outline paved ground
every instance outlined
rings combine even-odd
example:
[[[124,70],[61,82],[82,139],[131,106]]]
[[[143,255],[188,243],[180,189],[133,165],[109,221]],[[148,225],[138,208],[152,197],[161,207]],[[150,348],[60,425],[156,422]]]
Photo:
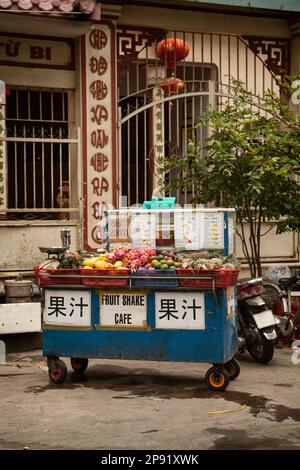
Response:
[[[92,360],[84,379],[77,379],[70,370],[66,383],[62,385],[49,384],[46,365],[40,351],[9,355],[7,364],[0,366],[0,449],[135,449],[161,449],[165,450],[180,449],[300,449],[300,365],[291,364],[291,350],[276,350],[272,363],[267,366],[257,364],[245,354],[240,359],[242,370],[240,376],[230,384],[226,392],[216,393],[208,390],[204,382],[204,376],[208,366],[203,364],[144,362],[138,361]],[[210,414],[217,411],[222,413]]]

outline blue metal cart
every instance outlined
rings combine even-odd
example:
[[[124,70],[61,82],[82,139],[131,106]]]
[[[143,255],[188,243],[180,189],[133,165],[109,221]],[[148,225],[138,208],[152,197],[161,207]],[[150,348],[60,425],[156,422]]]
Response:
[[[167,361],[203,362],[213,364],[207,371],[205,379],[207,384],[212,390],[223,391],[231,381],[239,375],[240,369],[238,361],[234,358],[238,342],[236,322],[236,300],[235,287],[218,288],[214,275],[202,277],[199,273],[198,280],[205,279],[206,287],[180,287],[177,277],[170,277],[161,273],[154,278],[150,275],[139,282],[139,277],[120,275],[115,278],[127,285],[118,287],[110,286],[88,287],[82,284],[82,276],[75,274],[65,283],[66,278],[63,274],[56,285],[43,284],[43,354],[47,357],[50,379],[55,383],[62,383],[67,375],[67,367],[60,357],[70,357],[73,370],[78,374],[82,374],[88,366],[88,358],[124,359]],[[228,252],[228,220],[225,216],[223,221]],[[104,276],[97,276],[98,279],[103,281]]]

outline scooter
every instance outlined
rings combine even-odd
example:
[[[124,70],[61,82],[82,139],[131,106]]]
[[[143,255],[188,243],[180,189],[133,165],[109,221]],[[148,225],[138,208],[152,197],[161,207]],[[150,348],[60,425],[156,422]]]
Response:
[[[272,311],[268,309],[261,295],[263,291],[262,282],[261,278],[242,281],[237,284],[238,312],[237,314],[239,343],[238,350],[240,352],[248,351],[255,361],[266,364],[271,361],[274,353],[274,342],[277,338],[276,327],[277,323]]]

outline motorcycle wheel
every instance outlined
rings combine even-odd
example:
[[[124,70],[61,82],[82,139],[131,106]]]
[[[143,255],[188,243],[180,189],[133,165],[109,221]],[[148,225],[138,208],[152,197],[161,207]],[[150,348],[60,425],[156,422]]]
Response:
[[[274,343],[266,338],[261,330],[258,329],[255,322],[253,318],[253,313],[257,313],[254,311],[252,311],[251,307],[244,305],[239,306],[240,311],[240,315],[243,317],[243,321],[246,323],[248,328],[252,331],[256,338],[252,338],[248,339],[243,335],[243,329],[241,323],[239,322],[241,330],[239,334],[246,339],[246,348],[249,353],[255,361],[259,363],[266,364],[272,360],[274,352]]]
[[[272,310],[273,314],[279,316],[283,316],[287,311],[287,304],[286,299],[282,297],[283,292],[280,287],[274,284],[264,282],[263,285],[264,290],[261,294],[261,297],[264,301],[268,309]]]
[[[274,346],[273,342],[269,340],[264,336],[262,331],[257,330],[257,340],[253,344],[247,345],[247,349],[249,353],[253,358],[256,362],[264,364],[268,363],[272,360],[274,352]]]

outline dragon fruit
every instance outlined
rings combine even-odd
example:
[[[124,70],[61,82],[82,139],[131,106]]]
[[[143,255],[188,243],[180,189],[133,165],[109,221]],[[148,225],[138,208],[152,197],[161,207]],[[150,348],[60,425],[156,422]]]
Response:
[[[113,264],[114,263],[118,260],[117,259],[114,252],[110,252],[109,254],[108,252],[107,258],[108,262]]]

